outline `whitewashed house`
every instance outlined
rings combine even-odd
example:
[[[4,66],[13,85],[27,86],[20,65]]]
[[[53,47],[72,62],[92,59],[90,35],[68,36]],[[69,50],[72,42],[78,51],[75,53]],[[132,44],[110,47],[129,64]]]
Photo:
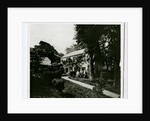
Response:
[[[61,59],[62,64],[63,62],[64,68],[65,73],[69,73],[71,71],[79,71],[81,73],[89,72],[89,58],[88,54],[85,53],[85,49],[81,49],[83,50],[79,50],[77,51],[71,52],[67,54],[62,57],[61,58]]]
[[[85,49],[81,49],[83,50],[79,50],[77,51],[71,52],[67,54],[62,57],[61,58],[61,64],[62,62],[64,67],[64,71],[67,75],[68,74],[73,71],[77,72],[78,71],[82,74],[88,73],[87,74],[89,78],[91,72],[90,71],[90,59],[89,54],[85,52]],[[104,69],[105,70],[106,68],[107,67],[102,64],[102,61],[100,57],[96,57],[96,59],[93,64],[94,68],[94,72],[95,76],[99,76],[102,69]]]

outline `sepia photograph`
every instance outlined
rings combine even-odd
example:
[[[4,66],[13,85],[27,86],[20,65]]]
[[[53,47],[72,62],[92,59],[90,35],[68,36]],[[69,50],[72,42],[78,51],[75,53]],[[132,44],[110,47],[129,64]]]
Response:
[[[85,23],[79,24],[81,23],[27,23],[27,30],[30,62],[29,63],[29,82],[30,98],[119,98],[123,97],[121,92],[123,83],[123,75],[121,74],[123,70],[123,64],[121,64],[121,60],[122,54],[121,50],[123,50],[121,43],[124,40],[121,40],[121,24],[115,24],[94,23],[90,24]]]

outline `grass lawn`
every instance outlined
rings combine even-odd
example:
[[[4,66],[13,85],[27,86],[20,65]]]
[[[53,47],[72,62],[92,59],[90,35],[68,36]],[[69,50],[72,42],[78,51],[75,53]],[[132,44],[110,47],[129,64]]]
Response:
[[[55,98],[61,98],[62,97],[60,92],[49,84],[48,82],[42,79],[38,78],[33,78],[31,79],[30,92],[30,97],[33,98],[50,98],[48,97]]]
[[[91,81],[91,80],[83,78],[75,77],[68,77],[71,79],[75,80],[88,84],[95,86],[97,82],[94,80]],[[120,94],[120,86],[118,85],[115,87],[111,86],[113,85],[107,84],[106,85],[105,89],[115,93]]]
[[[118,85],[115,87],[108,85],[106,85],[105,89],[118,94],[120,95],[121,89],[120,91],[120,86]]]
[[[64,93],[72,95],[74,98],[108,98],[108,97],[104,95],[100,95],[100,94],[94,91],[83,87],[68,81],[66,81],[65,84],[65,89],[63,91]]]
[[[96,92],[89,89],[87,89],[78,85],[65,80],[65,90],[64,88],[63,93],[61,93],[56,89],[53,87],[47,82],[39,78],[32,78],[31,83],[31,88],[30,97],[33,98],[108,98],[107,96],[101,95]]]

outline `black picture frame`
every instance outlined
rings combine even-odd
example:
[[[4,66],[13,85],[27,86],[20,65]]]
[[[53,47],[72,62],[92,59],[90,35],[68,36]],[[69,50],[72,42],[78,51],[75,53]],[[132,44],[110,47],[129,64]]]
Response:
[[[110,2],[106,1],[100,2],[101,1],[93,2],[95,1],[86,2],[88,1],[83,2],[77,1],[64,1],[60,2],[55,1],[52,2],[48,0],[31,0],[33,1],[27,0],[20,0],[22,1],[16,0],[1,0],[0,3],[0,9],[1,21],[0,23],[2,27],[0,28],[1,30],[2,46],[1,50],[2,54],[2,62],[3,68],[2,72],[1,85],[0,91],[2,96],[2,101],[1,106],[4,108],[1,108],[1,116],[3,119],[10,118],[10,119],[15,117],[15,116],[11,114],[7,114],[7,86],[8,72],[7,67],[8,69],[8,65],[7,60],[8,62],[7,51],[8,48],[7,43],[7,37],[8,39],[7,32],[7,8],[10,7],[142,7],[143,9],[143,46],[142,44],[143,50],[143,99],[143,115],[141,116],[146,116],[147,113],[150,112],[150,108],[149,101],[150,103],[149,97],[149,93],[150,91],[148,87],[149,83],[149,67],[148,69],[149,61],[149,53],[148,55],[149,49],[149,30],[149,17],[150,13],[149,12],[149,8],[143,5],[143,2],[138,2],[134,1],[130,2],[121,1],[116,3],[115,1]],[[57,115],[53,114],[49,115],[50,114],[46,115],[32,115],[33,117],[43,119],[41,118],[45,118],[50,119],[48,118],[54,119],[56,118],[62,120],[62,116],[64,118],[72,119],[74,118],[76,119],[81,116],[79,113],[77,117],[74,115],[67,115],[62,114]],[[87,119],[93,119],[98,118],[96,119],[107,117],[107,116],[103,114],[101,115],[98,114],[94,115],[86,115],[82,114],[82,117],[86,118]],[[25,115],[21,114],[17,116],[19,120],[20,119],[24,118],[26,119],[31,117],[31,115]],[[117,114],[118,121],[121,117],[122,120],[123,115],[118,116]],[[114,115],[110,115],[109,119],[114,118]],[[129,116],[128,114],[128,117],[132,117],[131,115]]]

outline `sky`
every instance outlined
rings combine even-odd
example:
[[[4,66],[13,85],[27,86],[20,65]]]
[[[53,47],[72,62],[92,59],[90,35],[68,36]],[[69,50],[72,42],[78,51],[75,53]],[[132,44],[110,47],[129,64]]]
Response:
[[[30,30],[29,28],[29,35],[30,47],[34,47],[35,45],[39,45],[39,43],[41,40],[50,44],[60,53],[66,54],[65,50],[66,48],[71,46],[71,45],[76,43],[76,40],[72,39],[75,37],[75,32],[74,27],[76,27],[72,24],[60,24],[52,23],[54,24],[50,23],[51,24],[47,23],[46,24],[44,23],[33,23],[31,24],[30,22],[29,26]]]

